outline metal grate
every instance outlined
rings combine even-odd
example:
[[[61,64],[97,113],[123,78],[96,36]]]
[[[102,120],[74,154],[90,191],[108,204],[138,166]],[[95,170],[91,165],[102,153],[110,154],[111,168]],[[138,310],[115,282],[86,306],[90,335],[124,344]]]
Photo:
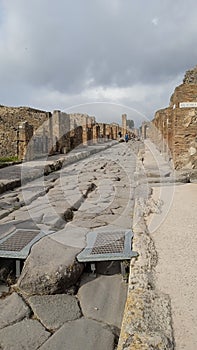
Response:
[[[39,240],[45,236],[50,235],[53,231],[49,231],[46,233],[43,231],[31,229],[15,229],[15,230],[10,233],[9,233],[1,239],[0,240],[0,258],[22,259],[26,259],[32,246]]]
[[[20,229],[15,229],[15,230],[5,235],[4,233],[3,238],[0,239],[0,258],[5,258],[14,259],[16,264],[16,277],[19,277],[21,268],[20,265],[20,261],[26,259],[29,253],[31,248],[36,242],[42,238],[47,235],[49,235],[54,232],[53,231],[49,231],[45,233],[46,232],[38,230]]]
[[[87,245],[85,249],[77,256],[78,261],[83,262],[94,262],[98,261],[119,260],[125,260],[138,255],[136,252],[132,251],[132,242],[133,234],[131,230],[123,231],[125,230],[113,230],[115,231],[105,229],[103,232],[97,232],[93,231],[88,233],[87,238]]]
[[[5,241],[0,244],[0,251],[14,251],[18,252],[20,251],[28,244],[38,235],[38,231],[29,231],[19,230],[15,232],[16,233],[5,240]]]
[[[98,254],[117,253],[121,253],[124,249],[124,244],[125,236],[124,234],[112,233],[113,234],[100,233],[97,237],[93,248],[91,252],[91,254]]]

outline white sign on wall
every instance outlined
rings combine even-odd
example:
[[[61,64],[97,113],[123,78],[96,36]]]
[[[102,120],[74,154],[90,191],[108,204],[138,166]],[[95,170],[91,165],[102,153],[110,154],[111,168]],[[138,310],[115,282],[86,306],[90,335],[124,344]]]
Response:
[[[181,102],[183,103],[179,103],[179,108],[197,108],[197,102]]]

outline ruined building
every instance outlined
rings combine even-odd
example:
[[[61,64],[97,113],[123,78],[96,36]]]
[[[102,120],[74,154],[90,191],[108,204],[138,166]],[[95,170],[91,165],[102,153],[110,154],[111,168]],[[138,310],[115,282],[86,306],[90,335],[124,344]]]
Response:
[[[171,97],[169,107],[159,110],[156,112],[152,123],[144,123],[142,126],[142,134],[144,138],[149,137],[155,142],[162,153],[166,153],[172,161],[175,169],[197,169],[197,65],[195,68],[186,72],[183,82],[180,86],[176,87],[174,92]]]
[[[0,157],[8,157],[16,156],[22,160],[28,160],[57,153],[66,153],[78,146],[86,145],[90,143],[95,143],[111,139],[118,139],[119,131],[124,135],[126,128],[126,115],[124,115],[124,121],[122,127],[115,123],[109,124],[101,123],[97,123],[95,118],[86,114],[75,113],[69,114],[56,110],[52,113],[25,107],[10,107],[0,106]]]

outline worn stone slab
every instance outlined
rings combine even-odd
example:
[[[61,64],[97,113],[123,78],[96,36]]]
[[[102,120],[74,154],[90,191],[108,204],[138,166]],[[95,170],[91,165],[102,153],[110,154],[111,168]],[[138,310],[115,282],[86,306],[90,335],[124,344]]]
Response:
[[[120,215],[116,220],[112,221],[111,222],[112,225],[120,227],[126,229],[131,229],[132,225],[132,211],[130,215],[131,216]]]
[[[50,335],[38,321],[26,319],[22,321],[13,325],[0,330],[0,349],[5,350],[20,350],[24,349],[29,350],[36,350],[48,339]]]
[[[44,214],[42,219],[42,223],[49,226],[53,229],[62,229],[65,225],[65,220],[62,219],[58,214],[54,213],[48,213]]]
[[[28,317],[30,313],[30,309],[29,308],[22,299],[17,293],[13,293],[10,295],[3,299],[0,299],[0,329],[1,329],[10,325],[16,322],[20,321],[26,317]]]
[[[8,223],[2,224],[1,222],[0,229],[0,238],[2,238],[14,231],[17,228],[12,224],[14,223]]]
[[[23,220],[28,221],[26,220],[31,220],[32,217],[26,208],[27,207],[22,207],[24,208],[20,208],[20,210],[15,210],[11,213],[10,214],[7,218],[7,222],[12,221],[19,221]],[[35,218],[34,221],[36,221]]]
[[[9,287],[5,284],[1,282],[0,283],[0,298],[4,293],[8,293],[9,291]]]
[[[76,298],[70,295],[64,294],[58,294],[56,295],[32,296],[28,300],[34,314],[48,330],[55,330],[61,327],[65,322],[70,321],[77,319],[81,317],[81,312]]]
[[[63,326],[42,346],[41,346],[40,350],[52,350],[56,349],[61,350],[83,350],[81,349],[90,350],[114,350],[114,336],[111,331],[107,326],[93,320],[86,319],[82,318],[82,319],[70,322],[67,323]]]
[[[74,222],[71,222],[66,225],[64,229],[58,231],[53,234],[50,235],[51,238],[58,242],[67,246],[83,249],[86,245],[86,235],[88,231],[88,229],[80,227],[75,226]]]
[[[73,224],[77,227],[81,227],[85,228],[90,229],[98,227],[104,226],[108,225],[106,224],[108,223],[100,220],[97,220],[97,218],[91,219],[87,220],[89,219],[83,220],[83,218],[79,219],[73,221]]]
[[[38,294],[51,294],[60,293],[66,290],[67,288],[76,283],[83,270],[83,264],[78,263],[75,257],[79,253],[80,249],[65,246],[57,242],[53,239],[49,237],[45,237],[33,246],[31,252],[26,261],[20,277],[19,278],[16,287],[20,289],[25,293],[29,295]]]
[[[121,275],[114,275],[110,276],[98,276],[97,278],[87,281],[83,280],[83,284],[80,288],[78,292],[78,296],[83,313],[85,317],[93,319],[120,328],[121,326],[127,294],[127,286],[122,280]]]

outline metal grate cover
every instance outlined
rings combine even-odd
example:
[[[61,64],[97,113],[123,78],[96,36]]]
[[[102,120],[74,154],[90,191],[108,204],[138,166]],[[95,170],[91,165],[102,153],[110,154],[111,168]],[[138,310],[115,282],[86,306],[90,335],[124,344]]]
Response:
[[[38,231],[28,231],[18,230],[15,234],[8,238],[4,242],[0,243],[0,251],[20,251],[31,241],[38,235]]]
[[[26,259],[33,244],[37,242],[39,240],[46,235],[52,233],[50,232],[46,233],[42,231],[36,230],[20,229],[16,229],[16,230],[8,234],[0,240],[0,257],[7,258],[22,259]]]
[[[85,249],[77,256],[78,262],[93,262],[98,261],[119,260],[124,260],[129,259],[138,255],[136,252],[132,251],[131,246],[133,235],[132,231],[130,230],[125,231],[121,230],[113,230],[115,231],[94,232],[96,231],[89,232],[87,236],[87,245]]]
[[[124,241],[125,239],[124,234],[112,233],[108,233],[106,236],[106,233],[99,233],[101,234],[97,234],[96,240],[93,249],[92,247],[91,255],[94,254],[100,254],[121,253],[124,249]]]

